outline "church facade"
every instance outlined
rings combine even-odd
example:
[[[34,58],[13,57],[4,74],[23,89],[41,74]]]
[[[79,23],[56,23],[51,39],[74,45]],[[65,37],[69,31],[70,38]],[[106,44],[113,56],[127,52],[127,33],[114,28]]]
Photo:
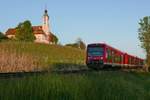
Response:
[[[40,43],[53,44],[54,41],[53,40],[54,34],[51,32],[49,24],[49,18],[48,11],[46,10],[44,11],[43,20],[43,24],[40,26],[32,26],[32,30],[35,37],[36,37],[35,41],[36,43]],[[8,38],[15,38],[16,29],[15,28],[11,28],[7,30],[6,33],[5,33]]]

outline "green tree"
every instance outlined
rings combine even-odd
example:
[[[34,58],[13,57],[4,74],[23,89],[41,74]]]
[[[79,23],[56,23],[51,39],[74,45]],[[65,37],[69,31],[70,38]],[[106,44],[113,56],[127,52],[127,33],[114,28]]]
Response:
[[[8,38],[1,32],[0,33],[0,41],[6,39]]]
[[[144,17],[142,20],[141,18],[139,23],[140,27],[138,33],[139,31],[139,39],[141,43],[141,47],[145,50],[146,54],[146,63],[148,68],[150,65],[150,17],[148,16]]]
[[[35,37],[32,30],[32,26],[31,22],[27,20],[28,21],[24,21],[24,22],[19,24],[16,29],[16,36],[15,34],[16,39],[20,41],[24,41],[33,42],[35,39]]]
[[[52,34],[52,41],[54,44],[58,44],[58,40],[59,41],[56,35]]]
[[[76,43],[78,44],[78,48],[85,50],[86,49],[86,45],[81,38],[78,38]]]
[[[82,40],[81,38],[78,38],[76,42],[71,44],[70,42],[70,44],[66,44],[66,46],[68,46],[81,49],[84,50],[86,49],[86,45]]]

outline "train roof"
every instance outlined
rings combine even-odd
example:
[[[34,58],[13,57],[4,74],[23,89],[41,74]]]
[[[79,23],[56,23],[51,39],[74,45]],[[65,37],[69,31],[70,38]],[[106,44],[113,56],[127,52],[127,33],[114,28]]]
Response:
[[[88,44],[88,46],[92,46],[101,45],[108,47],[115,50],[116,51],[121,53],[126,54],[129,56],[134,57],[141,60],[145,60],[136,56],[134,56],[125,52],[124,52],[113,47],[105,43],[90,43],[92,44]]]

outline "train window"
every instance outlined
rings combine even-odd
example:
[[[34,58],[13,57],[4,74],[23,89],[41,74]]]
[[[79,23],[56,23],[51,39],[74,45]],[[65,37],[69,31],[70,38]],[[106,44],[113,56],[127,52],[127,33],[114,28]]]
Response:
[[[122,58],[120,54],[119,59],[120,64],[122,62]]]
[[[89,47],[88,50],[88,55],[91,56],[103,56],[104,52],[104,48],[100,47]]]
[[[130,63],[132,64],[133,63],[133,59],[132,57]]]
[[[117,55],[117,63],[121,62],[121,56],[119,55]]]
[[[132,60],[130,56],[129,58],[129,64],[133,63],[132,62]]]
[[[112,51],[112,62],[115,62],[115,53],[116,52]]]
[[[140,65],[144,65],[144,62],[142,61],[140,61]]]
[[[112,55],[114,55],[114,51],[112,51]]]
[[[122,55],[121,55],[121,62],[122,64],[124,60],[124,56]]]
[[[108,49],[106,47],[106,60],[108,57]]]
[[[119,58],[117,54],[115,54],[115,59],[114,57],[116,64],[119,60]]]
[[[107,60],[110,61],[112,60],[112,56],[111,51],[110,49],[107,49]]]
[[[120,58],[118,54],[115,54],[115,61],[117,64],[120,60]]]

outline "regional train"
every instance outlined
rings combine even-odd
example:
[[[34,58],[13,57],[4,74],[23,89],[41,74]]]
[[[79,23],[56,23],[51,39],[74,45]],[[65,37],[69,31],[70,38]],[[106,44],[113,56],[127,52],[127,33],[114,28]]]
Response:
[[[118,67],[123,68],[121,67],[125,68],[123,67],[130,68],[142,68],[144,65],[144,59],[140,58],[136,56],[131,55],[127,53],[125,53],[104,43],[94,43],[92,44],[88,44],[86,54],[86,65],[90,68],[96,69],[101,68],[103,68],[107,66],[112,67]]]

